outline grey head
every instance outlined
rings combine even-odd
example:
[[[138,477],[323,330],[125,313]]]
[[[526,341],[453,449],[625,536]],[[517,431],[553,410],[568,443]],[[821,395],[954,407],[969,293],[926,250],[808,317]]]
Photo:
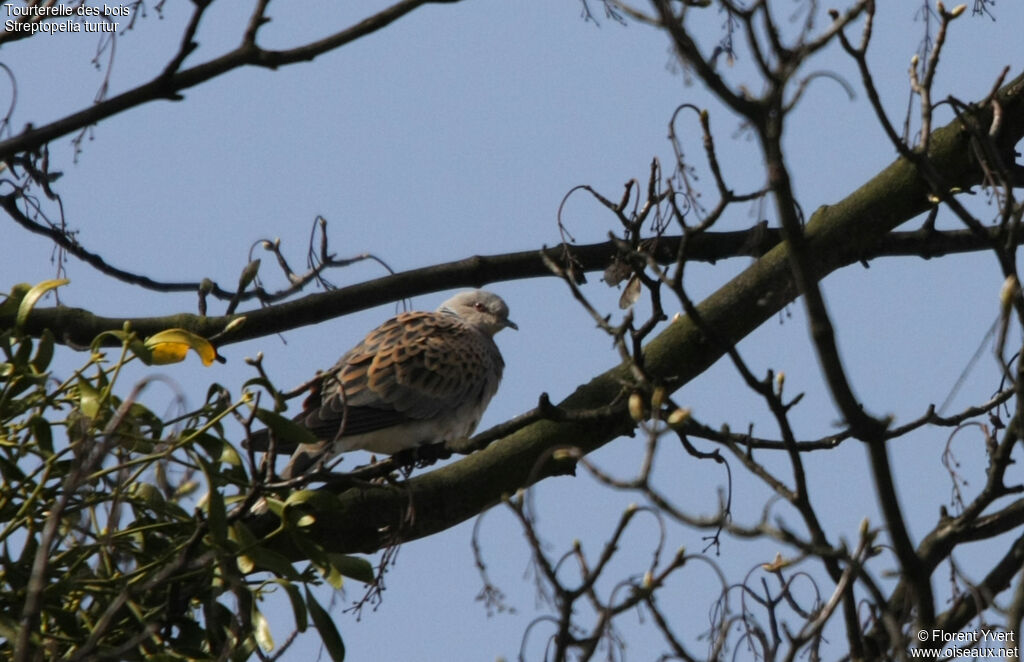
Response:
[[[483,290],[469,290],[457,294],[443,303],[436,311],[440,313],[457,316],[460,320],[491,337],[504,328],[518,329],[517,325],[508,318],[509,312],[507,304],[496,294]]]

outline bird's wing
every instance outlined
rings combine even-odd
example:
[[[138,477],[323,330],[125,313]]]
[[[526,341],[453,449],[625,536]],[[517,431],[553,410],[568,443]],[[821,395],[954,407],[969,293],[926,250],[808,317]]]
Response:
[[[332,440],[340,430],[343,436],[354,436],[411,421],[426,420],[441,416],[471,402],[490,397],[497,386],[504,364],[492,339],[452,316],[430,312],[411,312],[398,315],[371,332],[360,344],[345,354],[325,376],[319,391],[313,394],[297,419],[321,439]]]

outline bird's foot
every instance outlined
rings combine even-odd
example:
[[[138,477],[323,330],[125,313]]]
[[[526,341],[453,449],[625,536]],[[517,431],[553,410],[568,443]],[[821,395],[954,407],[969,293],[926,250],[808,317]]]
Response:
[[[431,444],[426,444],[403,450],[391,456],[397,465],[401,467],[416,468],[422,468],[433,464],[440,460],[451,458],[452,452],[447,447],[445,442]]]

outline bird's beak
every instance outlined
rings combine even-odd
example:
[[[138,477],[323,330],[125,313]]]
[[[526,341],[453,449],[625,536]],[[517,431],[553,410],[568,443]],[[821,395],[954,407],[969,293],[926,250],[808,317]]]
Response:
[[[512,329],[517,330],[519,329],[518,325],[510,320],[506,319],[504,323],[504,326]]]

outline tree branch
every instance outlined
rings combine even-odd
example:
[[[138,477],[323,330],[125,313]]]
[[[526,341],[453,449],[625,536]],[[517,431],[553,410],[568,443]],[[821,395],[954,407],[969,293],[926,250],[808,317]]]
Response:
[[[623,399],[616,400],[630,377],[629,365],[621,364],[596,377],[558,405],[566,411],[598,409],[611,403],[607,420],[538,421],[462,460],[414,478],[398,486],[378,486],[341,493],[328,516],[319,518],[311,530],[318,541],[330,550],[370,552],[390,544],[434,534],[478,514],[519,489],[551,476],[573,473],[573,459],[553,452],[559,447],[572,446],[586,454],[635,429]],[[645,347],[644,367],[671,393],[719,360],[721,342],[737,343],[796,297],[787,244],[780,244],[701,303],[698,309],[704,324],[713,331],[719,342],[711,344],[690,319],[680,316]],[[910,161],[900,158],[841,202],[818,209],[805,228],[810,272],[817,280],[860,257],[892,229],[929,208],[929,186]],[[963,187],[976,183],[982,173],[970,155],[969,136],[958,120],[933,133],[931,160],[952,185]],[[1018,142],[1024,134],[1024,79],[1022,75],[1001,90],[999,97],[1013,124],[1000,139]],[[982,123],[992,115],[990,106],[974,110]],[[282,539],[282,551],[297,557],[302,554]],[[415,519],[410,522],[404,516],[410,502],[415,508]],[[277,521],[272,515],[261,524],[273,529]]]
[[[404,298],[457,287],[476,286],[493,282],[552,276],[541,254],[556,260],[568,259],[579,272],[604,271],[619,250],[615,241],[582,245],[560,245],[551,248],[485,256],[471,256],[461,260],[403,272],[335,290],[310,294],[298,299],[230,316],[208,316],[183,313],[157,317],[103,317],[84,309],[67,307],[37,308],[32,311],[24,330],[34,337],[49,328],[61,342],[78,347],[87,346],[100,332],[121,329],[126,320],[143,337],[168,328],[184,328],[210,339],[221,333],[230,321],[244,315],[247,319],[245,326],[216,342],[221,346],[317,323]],[[781,242],[780,230],[761,224],[745,231],[709,232],[688,236],[665,236],[642,242],[639,248],[663,265],[676,260],[684,240],[686,260],[711,262],[738,257],[760,257]],[[998,236],[999,229],[991,227],[983,237],[970,230],[946,231],[922,230],[886,233],[861,253],[847,250],[840,267],[881,257],[917,256],[925,259],[989,249]],[[79,247],[78,256],[109,275],[127,274],[120,280],[158,291],[198,292],[203,282],[162,282],[108,266],[100,257]],[[0,314],[0,329],[13,326],[13,314]],[[8,199],[0,196],[0,207],[6,208]],[[1017,241],[1024,246],[1024,237]]]
[[[322,39],[292,49],[276,51],[259,48],[254,42],[255,32],[250,28],[242,44],[228,53],[192,68],[176,71],[188,50],[187,44],[166,69],[149,82],[38,128],[28,127],[21,134],[0,142],[0,161],[7,161],[17,154],[36,150],[53,140],[89,126],[131,108],[159,99],[179,100],[181,91],[198,85],[232,70],[251,65],[272,69],[299,62],[307,61],[381,29],[423,5],[438,2],[453,2],[458,0],[403,0],[347,28]],[[193,18],[197,21],[202,12],[197,11]]]

